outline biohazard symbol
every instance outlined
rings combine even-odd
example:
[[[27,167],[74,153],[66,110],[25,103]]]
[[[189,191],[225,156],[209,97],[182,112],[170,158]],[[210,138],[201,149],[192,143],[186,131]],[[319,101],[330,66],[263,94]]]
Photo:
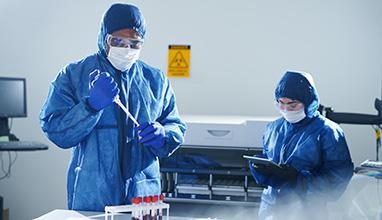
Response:
[[[188,68],[188,64],[184,58],[183,54],[179,51],[175,54],[175,55],[171,62],[170,61],[169,67],[172,68]]]

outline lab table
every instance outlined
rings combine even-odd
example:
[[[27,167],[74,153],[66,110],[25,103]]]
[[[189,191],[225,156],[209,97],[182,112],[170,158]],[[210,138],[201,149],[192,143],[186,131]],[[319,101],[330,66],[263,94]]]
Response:
[[[81,220],[88,219],[105,220],[105,213],[103,212],[97,212],[79,211],[69,210],[57,209],[52,211],[34,219],[35,220],[69,220],[67,219],[74,220]],[[183,217],[171,216],[170,215],[169,220],[210,220],[214,219],[218,220],[215,218],[203,218]],[[114,216],[113,220],[129,220],[131,219],[131,215],[132,214],[128,213],[126,214],[122,214],[114,215]],[[163,216],[163,220],[166,220],[166,216]],[[112,219],[109,215],[108,219]]]
[[[0,144],[0,151],[18,151],[16,152],[25,151],[33,151],[48,150],[48,146],[44,144],[38,142],[26,141],[12,141],[8,142],[1,141]],[[4,204],[3,200],[4,200],[2,196],[0,196],[0,220],[4,219],[3,218],[3,204]]]

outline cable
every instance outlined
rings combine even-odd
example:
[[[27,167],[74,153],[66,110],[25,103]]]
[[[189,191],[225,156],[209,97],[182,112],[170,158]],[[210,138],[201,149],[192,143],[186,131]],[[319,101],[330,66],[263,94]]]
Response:
[[[3,156],[3,154],[1,151],[1,166],[3,174],[4,172],[4,177],[3,175],[0,179],[2,179],[6,178],[9,174],[9,165],[8,163],[8,167],[6,170],[5,168]],[[9,159],[8,162],[9,164]]]
[[[12,156],[11,151],[7,151],[8,157],[8,165],[7,167],[4,165],[3,152],[0,152],[1,168],[4,175],[0,177],[0,180],[7,178],[9,178],[11,175],[11,168],[14,164],[15,163],[18,156],[17,152],[15,152],[15,156],[12,160]]]

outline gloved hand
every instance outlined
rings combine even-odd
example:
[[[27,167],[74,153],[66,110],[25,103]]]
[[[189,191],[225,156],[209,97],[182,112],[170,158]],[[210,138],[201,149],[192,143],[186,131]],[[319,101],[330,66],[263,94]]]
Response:
[[[160,148],[164,146],[165,142],[165,129],[160,123],[156,122],[146,122],[137,127],[138,133],[139,137],[140,135],[139,143],[143,144],[145,146],[150,146],[156,148]]]
[[[101,72],[98,70],[96,70],[89,74],[89,97],[88,102],[90,106],[94,109],[98,111],[106,107],[112,103],[119,92],[118,85],[110,75],[109,73],[105,72]]]

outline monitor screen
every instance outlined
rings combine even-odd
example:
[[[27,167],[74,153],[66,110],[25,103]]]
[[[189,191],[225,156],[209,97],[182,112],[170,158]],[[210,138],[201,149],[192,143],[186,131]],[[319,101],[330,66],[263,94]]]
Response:
[[[26,83],[25,78],[16,78],[0,77],[0,117],[4,118],[17,117],[27,117],[26,98]]]

